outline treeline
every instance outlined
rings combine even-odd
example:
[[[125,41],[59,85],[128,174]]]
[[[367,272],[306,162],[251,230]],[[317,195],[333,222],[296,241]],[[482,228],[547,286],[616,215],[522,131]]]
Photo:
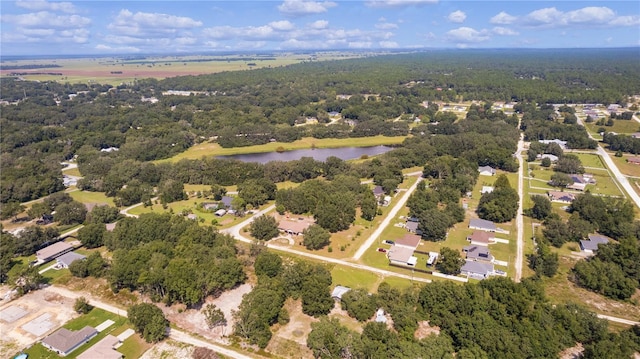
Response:
[[[595,314],[573,304],[553,305],[547,302],[540,282],[528,278],[518,284],[509,279],[496,277],[477,283],[458,285],[451,282],[434,282],[417,289],[411,288],[401,291],[383,283],[376,294],[370,295],[354,289],[343,296],[343,305],[349,314],[359,320],[372,318],[377,308],[383,308],[392,318],[393,330],[389,330],[386,323],[366,322],[361,335],[340,324],[337,320],[324,317],[318,322],[312,324],[312,330],[307,340],[307,344],[317,358],[411,358],[426,357],[451,358],[465,358],[556,358],[562,350],[580,343],[584,346],[583,358],[619,358],[628,357],[640,347],[640,329],[635,327],[623,331],[619,334],[609,334],[605,321],[597,318]],[[439,333],[416,339],[416,331],[422,321],[428,321],[428,326],[439,328]]]
[[[604,134],[603,138],[603,142],[607,144],[609,149],[612,151],[618,151],[625,152],[633,154],[640,154],[640,138],[635,138],[631,136],[625,135],[621,135],[609,132]]]

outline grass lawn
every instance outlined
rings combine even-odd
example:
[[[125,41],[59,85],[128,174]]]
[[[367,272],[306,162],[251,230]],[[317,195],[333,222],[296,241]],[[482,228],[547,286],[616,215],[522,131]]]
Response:
[[[622,174],[629,176],[640,177],[640,165],[631,164],[626,161],[630,157],[636,157],[635,155],[627,154],[626,153],[621,157],[616,157],[614,152],[608,151],[611,158],[614,162]]]
[[[287,151],[299,149],[320,148],[363,147],[381,145],[390,145],[399,144],[403,142],[406,136],[385,137],[386,136],[376,136],[372,137],[337,139],[329,138],[325,139],[305,138],[290,143],[274,142],[261,145],[229,148],[223,148],[216,143],[204,143],[193,146],[184,152],[170,158],[156,161],[156,163],[167,162],[176,162],[182,159],[198,159],[204,156],[214,156],[244,154],[253,153],[272,152],[281,147]]]
[[[76,166],[75,168],[63,169],[62,171],[64,175],[67,175],[80,177],[82,176],[78,168]]]
[[[349,287],[353,289],[360,288],[365,289],[370,292],[376,291],[377,285],[380,281],[380,277],[378,275],[368,271],[345,266],[335,265],[331,271],[332,279],[332,283],[334,286],[339,285]]]
[[[106,204],[110,206],[115,206],[112,197],[108,197],[102,192],[77,191],[73,191],[68,194],[75,200],[82,203],[91,203]]]
[[[614,120],[614,126],[599,126],[595,125],[595,122],[585,124],[594,135],[599,127],[605,128],[607,132],[615,132],[621,134],[629,134],[640,131],[640,124],[633,120]]]
[[[603,162],[603,161],[600,156],[596,154],[576,153],[570,153],[573,155],[577,156],[580,160],[582,164],[585,168],[599,168],[606,169],[606,167]],[[588,170],[585,172],[589,172]]]

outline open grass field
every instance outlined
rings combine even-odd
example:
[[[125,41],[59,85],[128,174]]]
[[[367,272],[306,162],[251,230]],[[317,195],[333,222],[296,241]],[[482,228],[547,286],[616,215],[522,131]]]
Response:
[[[161,79],[179,76],[207,74],[230,71],[237,71],[286,66],[304,61],[318,61],[359,57],[363,54],[351,53],[324,52],[313,54],[304,54],[282,53],[263,55],[248,54],[244,55],[222,56],[158,56],[139,58],[98,57],[90,58],[71,58],[3,61],[2,66],[39,65],[57,65],[35,69],[1,69],[0,74],[5,76],[16,74],[28,80],[68,82],[73,83],[96,83],[116,85],[133,82],[138,79],[149,78]]]
[[[608,151],[612,160],[613,160],[616,165],[621,172],[623,174],[627,176],[640,177],[640,165],[631,164],[626,160],[631,157],[636,157],[635,155],[627,154],[623,154],[623,157],[616,157],[614,152]]]
[[[114,206],[113,197],[108,197],[102,192],[93,192],[77,190],[79,191],[75,191],[69,192],[69,195],[75,200],[79,202],[87,204],[87,203],[91,203],[106,204],[110,206]]]
[[[276,142],[271,142],[266,144],[242,147],[227,148],[223,148],[216,143],[203,143],[193,146],[184,152],[170,158],[156,161],[156,163],[169,162],[176,162],[182,159],[197,159],[208,156],[218,156],[256,153],[273,152],[282,147],[286,151],[301,149],[320,148],[359,147],[364,147],[382,145],[393,145],[402,143],[406,137],[402,136],[387,137],[383,136],[375,136],[373,137],[351,138],[339,139],[329,138],[325,139],[305,138],[290,143]]]
[[[629,134],[640,131],[640,125],[638,122],[631,120],[614,120],[614,126],[599,126],[595,124],[595,122],[585,124],[589,131],[595,136],[597,130],[602,127],[608,132],[615,132],[621,134]]]

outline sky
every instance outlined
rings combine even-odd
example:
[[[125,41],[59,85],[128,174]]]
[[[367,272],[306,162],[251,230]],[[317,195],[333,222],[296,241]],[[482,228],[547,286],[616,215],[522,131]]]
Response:
[[[68,1],[26,0],[12,1],[0,0],[0,55],[61,55],[180,54],[220,52],[372,49],[509,48],[595,48],[640,46],[640,0],[592,1],[558,0],[553,2],[516,0],[506,1],[388,0],[317,1],[309,0],[251,1],[96,1],[92,0]]]

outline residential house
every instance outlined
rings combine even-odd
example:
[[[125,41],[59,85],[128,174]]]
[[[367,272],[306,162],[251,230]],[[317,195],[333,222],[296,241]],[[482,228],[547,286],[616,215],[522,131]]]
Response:
[[[54,259],[66,253],[73,251],[74,247],[70,244],[64,241],[60,241],[53,244],[37,251],[36,254],[38,261],[42,262],[46,262],[50,260]]]
[[[55,352],[60,355],[65,356],[87,342],[98,334],[98,332],[94,327],[87,326],[78,331],[71,331],[65,328],[61,328],[56,331],[42,340],[41,344],[45,347]]]
[[[107,335],[107,336],[89,348],[89,349],[77,356],[77,359],[94,359],[98,358],[103,359],[120,359],[124,357],[123,354],[115,350],[116,346],[121,343],[120,339],[112,335]]]
[[[405,229],[409,232],[413,233],[417,233],[419,224],[419,222],[415,222],[408,221],[405,225]]]
[[[413,256],[414,250],[405,247],[393,245],[387,252],[387,256],[391,264],[399,265],[404,266],[410,266],[415,267],[417,262],[417,258]]]
[[[465,275],[468,277],[478,279],[485,279],[494,274],[494,268],[493,264],[489,263],[467,260],[461,268],[461,274]]]
[[[581,240],[580,243],[581,250],[585,253],[590,254],[594,254],[598,249],[598,244],[604,244],[609,243],[609,238],[601,235],[593,234],[588,235],[588,240]]]
[[[220,209],[216,211],[215,210],[214,214],[219,217],[225,216],[224,215],[228,212],[224,209]]]
[[[480,219],[471,219],[469,224],[469,228],[471,229],[475,229],[490,232],[496,232],[496,224],[491,221]]]
[[[490,232],[476,230],[471,234],[467,238],[471,245],[486,246],[495,243],[495,235],[491,232]]]
[[[431,252],[431,251],[427,253],[429,256],[427,260],[427,266],[431,266],[434,265],[437,260],[439,256],[439,253],[437,252]]]
[[[223,196],[220,201],[220,202],[224,209],[227,209],[232,207],[232,205],[233,197],[225,196]]]
[[[586,173],[581,175],[579,174],[573,174],[569,175],[569,176],[573,182],[573,184],[567,186],[567,188],[582,191],[584,191],[587,185],[590,184],[595,184],[596,180],[592,177],[594,176]]]
[[[494,258],[490,253],[488,247],[479,245],[469,245],[471,246],[466,246],[462,249],[466,254],[467,260],[480,261],[493,262]]]
[[[481,190],[481,194],[490,193],[492,193],[494,191],[494,187],[492,186],[483,186]]]
[[[310,223],[305,221],[297,221],[285,220],[281,220],[278,225],[279,230],[288,234],[297,235],[301,235],[310,225]]]
[[[384,309],[380,308],[376,311],[376,315],[375,322],[384,323],[388,322],[387,321],[387,319],[385,315]]]
[[[63,268],[69,268],[70,265],[77,260],[82,260],[86,259],[86,256],[80,254],[75,252],[68,252],[56,258],[57,263]]]
[[[384,199],[385,192],[382,187],[383,186],[375,186],[372,191],[377,201],[380,202],[383,197]]]
[[[557,162],[559,160],[558,156],[551,154],[540,154],[536,156],[536,158],[541,160],[547,158],[553,163]]]
[[[406,234],[401,238],[396,240],[395,242],[395,246],[398,246],[407,248],[411,249],[415,251],[420,243],[421,239],[422,238],[418,235],[412,234]],[[412,223],[416,223],[414,222],[409,222]]]
[[[218,207],[218,203],[206,202],[205,201],[202,205],[203,209],[206,210],[216,210]]]
[[[640,157],[636,156],[637,157],[631,157],[627,158],[627,162],[631,164],[638,165],[640,165]]]
[[[496,170],[490,166],[481,166],[477,168],[480,175],[491,176],[495,175],[496,174]]]
[[[331,296],[336,300],[341,300],[343,295],[351,290],[351,288],[339,285],[337,285],[333,290]]]
[[[554,202],[571,203],[575,199],[575,195],[572,193],[563,192],[559,191],[548,191],[547,193],[549,197],[550,201]]]
[[[567,141],[565,141],[557,139],[552,139],[554,140],[539,140],[540,143],[545,144],[555,143],[559,145],[562,149],[567,149]]]
[[[385,207],[389,205],[391,201],[391,196],[387,196],[389,195],[385,196],[384,197],[382,201],[382,206],[386,206]]]

